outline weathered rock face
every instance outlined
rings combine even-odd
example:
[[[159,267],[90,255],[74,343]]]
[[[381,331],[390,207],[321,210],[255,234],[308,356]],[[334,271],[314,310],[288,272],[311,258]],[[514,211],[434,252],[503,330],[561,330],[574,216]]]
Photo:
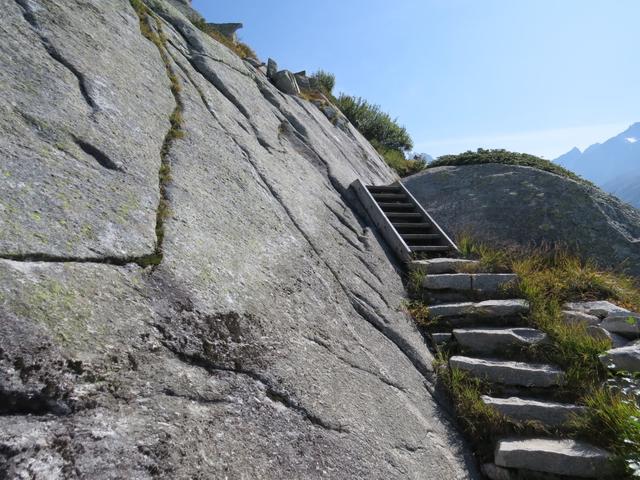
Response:
[[[532,168],[494,164],[440,167],[425,170],[404,180],[405,185],[447,232],[454,235],[466,233],[478,239],[496,244],[511,245],[515,244],[526,245],[546,243],[555,243],[577,248],[584,257],[593,258],[606,266],[623,266],[635,275],[640,275],[640,211],[597,189],[560,176]]]
[[[347,188],[357,176],[367,183],[386,184],[396,178],[373,149],[350,125],[338,130],[312,103],[279,93],[260,73],[192,26],[179,12],[163,2],[149,2],[167,39],[165,57],[181,88],[173,90],[159,48],[142,36],[138,18],[127,0],[80,1],[0,0],[0,258],[0,478],[430,478],[449,479],[476,478],[467,451],[430,394],[431,356],[400,303],[404,294],[399,274]],[[162,239],[163,261],[153,269],[140,266],[148,255],[155,254]],[[182,118],[182,135],[171,131],[170,116],[177,111]]]

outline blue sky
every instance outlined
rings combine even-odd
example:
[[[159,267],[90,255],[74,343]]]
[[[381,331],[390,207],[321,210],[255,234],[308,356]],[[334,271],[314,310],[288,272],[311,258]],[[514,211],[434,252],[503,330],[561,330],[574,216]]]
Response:
[[[438,155],[478,148],[506,148],[553,158],[575,146],[582,148],[620,133],[632,123],[640,120],[640,0],[325,0],[321,2],[282,0],[193,0],[194,5],[210,22],[244,22],[240,37],[254,48],[261,59],[274,58],[282,68],[312,72],[320,68],[333,72],[337,78],[337,90],[365,98],[380,105],[407,127],[415,142],[417,151]]]

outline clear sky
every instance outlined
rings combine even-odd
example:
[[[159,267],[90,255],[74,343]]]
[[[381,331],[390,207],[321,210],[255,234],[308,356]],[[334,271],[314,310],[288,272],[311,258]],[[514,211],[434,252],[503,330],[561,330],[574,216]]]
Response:
[[[640,119],[640,0],[326,0],[322,1],[286,0],[193,0],[194,7],[212,22],[243,22],[240,38],[252,46],[262,60],[273,57],[282,69],[314,71],[321,68],[335,73],[338,90],[375,102],[406,126],[416,143],[415,150],[436,156],[478,148],[506,148],[553,158],[575,146],[582,148],[619,133]]]

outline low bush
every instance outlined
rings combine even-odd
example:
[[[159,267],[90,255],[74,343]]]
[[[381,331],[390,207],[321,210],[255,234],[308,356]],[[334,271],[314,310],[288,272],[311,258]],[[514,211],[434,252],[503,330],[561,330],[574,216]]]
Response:
[[[224,35],[210,25],[201,17],[192,17],[190,19],[193,24],[202,31],[220,43],[221,43],[227,47],[242,58],[251,58],[255,59],[258,57],[251,47],[244,43],[236,40],[236,41]]]
[[[518,166],[526,166],[535,168],[552,173],[586,184],[592,185],[591,183],[583,179],[574,173],[550,161],[528,154],[512,152],[502,149],[493,149],[489,150],[479,149],[475,152],[471,151],[455,155],[445,155],[429,163],[428,167],[431,168],[443,166],[452,166],[471,165],[493,163]]]
[[[323,93],[328,96],[332,96],[335,85],[336,80],[335,75],[329,72],[323,70],[319,70],[310,77],[316,80],[319,84]]]

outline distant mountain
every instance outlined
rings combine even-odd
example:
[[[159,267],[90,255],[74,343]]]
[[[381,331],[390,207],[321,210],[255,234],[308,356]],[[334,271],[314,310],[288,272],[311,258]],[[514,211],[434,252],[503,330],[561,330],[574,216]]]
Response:
[[[606,191],[639,208],[640,208],[640,122],[634,124],[622,133],[602,143],[597,143],[589,147],[583,153],[576,147],[558,158],[555,162],[600,186]]]
[[[640,171],[634,175],[627,175],[611,180],[603,185],[602,184],[602,189],[614,195],[637,208],[640,208]]]

